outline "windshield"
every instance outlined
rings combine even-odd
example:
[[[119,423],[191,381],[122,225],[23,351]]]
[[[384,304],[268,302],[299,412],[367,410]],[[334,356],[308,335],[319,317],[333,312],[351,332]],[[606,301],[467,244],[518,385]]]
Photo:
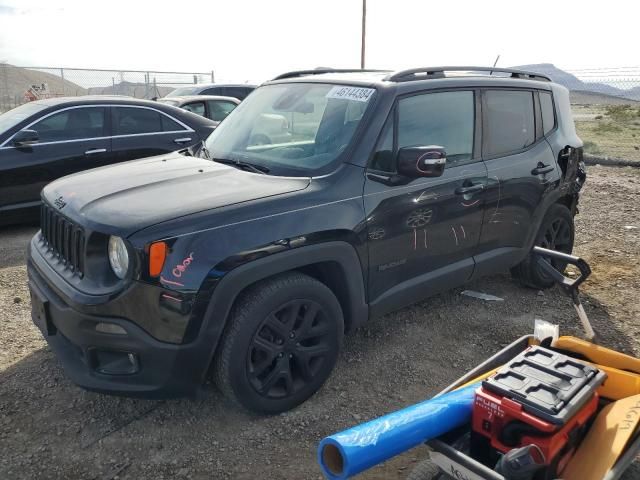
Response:
[[[47,108],[47,106],[45,105],[33,103],[26,103],[0,115],[0,134],[1,134],[12,128],[27,118],[34,114]]]
[[[183,87],[175,89],[165,96],[168,97],[183,96],[190,95],[194,95],[198,94],[201,89],[201,87],[195,87],[191,86],[193,87]]]
[[[375,89],[324,84],[287,83],[263,86],[257,89],[228,116],[206,140],[206,149],[212,158],[251,163],[273,170],[273,174],[294,175],[309,175],[311,171],[327,165],[337,158],[348,146],[374,94]]]

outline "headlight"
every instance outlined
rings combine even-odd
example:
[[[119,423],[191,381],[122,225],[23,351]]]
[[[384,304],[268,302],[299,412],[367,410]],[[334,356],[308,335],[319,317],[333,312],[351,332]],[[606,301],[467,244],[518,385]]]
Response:
[[[108,255],[110,264],[116,276],[121,279],[124,279],[127,273],[129,266],[129,258],[127,249],[125,243],[120,237],[114,236],[110,236],[108,246]]]

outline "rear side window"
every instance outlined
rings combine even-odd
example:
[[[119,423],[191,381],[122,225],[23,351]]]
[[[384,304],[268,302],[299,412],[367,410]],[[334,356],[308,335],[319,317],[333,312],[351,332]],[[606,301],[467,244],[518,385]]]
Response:
[[[48,142],[102,137],[106,135],[105,128],[105,109],[100,107],[92,107],[88,108],[75,108],[59,112],[49,116],[38,122],[30,128],[38,132],[40,142]]]
[[[544,135],[547,135],[555,126],[555,120],[554,107],[552,97],[550,93],[546,92],[539,92],[540,101],[542,118],[543,128]]]
[[[417,95],[401,99],[398,105],[398,147],[438,145],[445,148],[447,156],[447,164],[451,165],[470,160],[473,154],[474,126],[475,115],[474,96],[473,91],[452,91]]]
[[[184,130],[182,127],[168,117],[153,109],[139,108],[118,107],[114,109],[114,135],[148,134],[151,133],[157,133],[169,131]]]
[[[485,141],[485,155],[490,156],[497,156],[520,150],[534,143],[535,139],[535,126],[533,102],[533,94],[529,91],[515,91],[487,90],[484,96],[484,113],[485,123],[483,132]]]

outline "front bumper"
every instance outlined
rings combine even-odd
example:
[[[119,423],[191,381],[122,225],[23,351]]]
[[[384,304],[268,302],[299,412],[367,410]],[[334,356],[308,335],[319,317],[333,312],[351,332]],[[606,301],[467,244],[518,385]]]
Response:
[[[75,383],[86,389],[104,393],[151,398],[167,398],[194,394],[205,379],[214,346],[201,339],[188,344],[178,345],[159,341],[131,321],[122,318],[85,313],[73,308],[51,280],[40,271],[30,257],[28,263],[29,286],[32,299],[32,319],[40,329],[51,348],[59,359],[67,376]],[[119,373],[104,373],[105,359],[115,359],[131,363],[129,371],[120,369]],[[95,329],[99,323],[114,324],[124,329],[126,334],[103,333]]]

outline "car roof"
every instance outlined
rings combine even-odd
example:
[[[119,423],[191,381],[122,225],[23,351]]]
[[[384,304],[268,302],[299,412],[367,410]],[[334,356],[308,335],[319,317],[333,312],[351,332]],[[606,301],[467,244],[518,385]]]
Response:
[[[88,96],[66,97],[55,97],[33,101],[32,103],[48,106],[58,106],[64,104],[82,105],[85,104],[126,104],[152,106],[158,103],[151,100],[134,98],[134,97],[119,95],[86,95]]]
[[[181,88],[185,88],[190,86],[196,88],[202,88],[223,87],[243,87],[255,89],[258,85],[250,84],[234,84],[228,83],[230,84],[224,83],[204,83],[202,84],[184,85],[175,89]]]
[[[361,70],[319,69],[285,73],[266,83],[328,83],[387,89],[394,88],[401,92],[423,89],[432,89],[456,86],[462,87],[477,86],[518,86],[526,88],[537,88],[549,90],[552,82],[548,77],[532,72],[491,67],[428,67],[397,71],[387,70]]]
[[[234,97],[223,96],[207,95],[185,95],[187,96],[168,97],[164,97],[157,100],[161,101],[164,100],[168,100],[176,102],[180,105],[194,101],[203,101],[207,100],[212,101],[226,101],[231,102],[237,105],[240,103],[240,100]]]

